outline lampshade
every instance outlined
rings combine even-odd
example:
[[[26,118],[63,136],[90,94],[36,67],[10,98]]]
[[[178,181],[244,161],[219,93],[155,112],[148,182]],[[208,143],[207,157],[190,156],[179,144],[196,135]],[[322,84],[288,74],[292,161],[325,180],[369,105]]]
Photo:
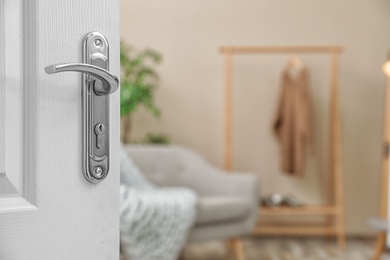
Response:
[[[389,77],[390,77],[390,58],[383,66],[383,70],[385,74]]]

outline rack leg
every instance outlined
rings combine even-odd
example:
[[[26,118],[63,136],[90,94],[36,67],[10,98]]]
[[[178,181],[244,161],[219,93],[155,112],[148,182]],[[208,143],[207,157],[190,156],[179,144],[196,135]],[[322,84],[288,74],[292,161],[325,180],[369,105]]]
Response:
[[[340,249],[345,249],[346,245],[346,240],[344,232],[342,231],[343,232],[339,232],[339,234],[337,236],[338,241],[338,245]]]
[[[233,251],[234,257],[235,260],[246,260],[245,255],[243,247],[242,242],[240,239],[236,238],[229,241],[230,246]]]
[[[372,260],[380,260],[380,258],[385,248],[386,237],[386,233],[383,232],[379,234],[376,243],[374,253]]]
[[[339,214],[337,217],[337,235],[338,245],[340,249],[345,249],[346,245],[345,226],[345,217],[343,209],[341,209]]]

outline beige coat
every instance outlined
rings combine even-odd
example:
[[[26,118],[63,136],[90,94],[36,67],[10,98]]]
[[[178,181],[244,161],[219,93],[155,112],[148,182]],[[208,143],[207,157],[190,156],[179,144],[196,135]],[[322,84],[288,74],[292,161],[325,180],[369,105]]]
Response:
[[[281,170],[286,173],[295,176],[302,177],[304,173],[305,169],[306,150],[308,145],[313,145],[313,138],[312,117],[311,119],[312,110],[308,86],[308,71],[302,67],[295,78],[291,75],[289,66],[287,66],[283,72],[281,80],[281,92],[275,120],[273,125],[273,129],[280,143],[281,159]]]

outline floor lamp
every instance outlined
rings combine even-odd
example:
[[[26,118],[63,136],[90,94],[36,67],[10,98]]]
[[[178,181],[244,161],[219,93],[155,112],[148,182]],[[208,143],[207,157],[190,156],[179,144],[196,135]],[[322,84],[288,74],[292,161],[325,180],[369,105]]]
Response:
[[[381,186],[380,217],[382,219],[374,219],[369,221],[370,226],[380,231],[376,242],[374,254],[372,260],[379,260],[386,247],[387,232],[390,231],[390,227],[388,219],[389,214],[388,213],[389,183],[390,143],[390,54],[387,62],[383,66],[383,70],[387,78],[387,83],[385,99],[384,123],[383,136],[383,143],[384,147],[383,150],[382,167]]]

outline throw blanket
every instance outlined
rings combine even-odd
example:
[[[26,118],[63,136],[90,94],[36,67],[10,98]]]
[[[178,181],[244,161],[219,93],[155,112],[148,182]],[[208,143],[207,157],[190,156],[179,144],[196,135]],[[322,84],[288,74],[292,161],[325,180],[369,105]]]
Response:
[[[173,260],[177,259],[183,246],[185,245],[189,231],[193,224],[195,219],[197,198],[194,192],[188,189],[182,188],[158,188],[144,178],[142,174],[138,168],[122,150],[121,152],[120,172],[121,176],[120,199],[120,220],[121,242],[123,251],[130,260]]]

